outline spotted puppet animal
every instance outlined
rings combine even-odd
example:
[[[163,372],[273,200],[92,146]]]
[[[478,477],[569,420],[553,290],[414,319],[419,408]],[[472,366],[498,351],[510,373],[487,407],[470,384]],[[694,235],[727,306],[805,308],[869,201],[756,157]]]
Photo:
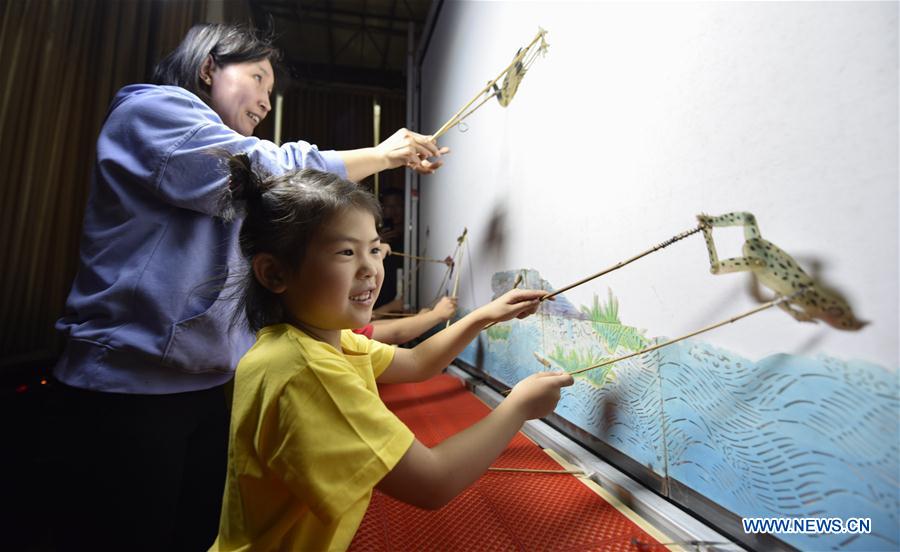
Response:
[[[817,284],[799,265],[791,256],[774,244],[762,238],[754,215],[747,212],[734,212],[718,216],[701,214],[697,217],[706,241],[710,262],[710,269],[713,274],[747,271],[753,272],[759,282],[780,296],[792,298],[779,304],[783,310],[800,322],[814,322],[819,319],[838,329],[845,330],[857,330],[867,324],[855,318],[849,305],[841,297]],[[712,233],[714,227],[743,226],[745,241],[742,248],[744,256],[719,261]]]

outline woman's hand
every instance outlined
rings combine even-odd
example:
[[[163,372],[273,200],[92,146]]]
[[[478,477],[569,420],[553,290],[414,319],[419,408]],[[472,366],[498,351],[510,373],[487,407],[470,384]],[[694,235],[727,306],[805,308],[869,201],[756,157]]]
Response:
[[[382,157],[387,168],[396,168],[404,165],[422,174],[431,174],[442,165],[443,161],[432,161],[428,158],[440,157],[450,151],[448,147],[439,148],[431,137],[416,133],[405,128],[401,128],[375,148],[378,155]]]
[[[540,298],[549,293],[543,290],[535,290],[513,289],[491,302],[479,308],[487,322],[499,322],[517,318],[521,319],[535,313],[540,304]]]

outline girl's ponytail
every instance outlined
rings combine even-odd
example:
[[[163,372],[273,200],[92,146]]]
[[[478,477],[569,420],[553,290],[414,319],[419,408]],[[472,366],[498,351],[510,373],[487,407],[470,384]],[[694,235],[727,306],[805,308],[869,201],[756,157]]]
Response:
[[[264,191],[264,184],[261,178],[252,169],[251,162],[248,155],[244,153],[240,153],[229,157],[227,161],[230,173],[229,186],[229,191],[232,201],[240,201],[253,202],[260,199]]]
[[[227,186],[222,190],[218,205],[218,213],[220,217],[229,222],[244,214],[249,209],[240,209],[236,202],[240,202],[250,209],[261,200],[263,195],[271,185],[265,178],[253,170],[252,162],[246,153],[233,154],[223,149],[215,149],[210,153],[221,159],[227,167],[228,181]]]

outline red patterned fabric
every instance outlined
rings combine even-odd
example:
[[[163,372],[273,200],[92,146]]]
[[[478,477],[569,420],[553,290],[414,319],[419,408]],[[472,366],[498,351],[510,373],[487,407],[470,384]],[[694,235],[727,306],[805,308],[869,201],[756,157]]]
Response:
[[[426,511],[404,504],[376,491],[350,549],[356,551],[486,551],[503,550],[534,551],[662,551],[667,549],[572,475],[489,472],[441,510]],[[426,446],[433,446],[489,414],[489,408],[466,389],[458,379],[443,374],[424,383],[379,386],[383,400]],[[520,432],[493,466],[544,469],[562,469],[558,464]]]

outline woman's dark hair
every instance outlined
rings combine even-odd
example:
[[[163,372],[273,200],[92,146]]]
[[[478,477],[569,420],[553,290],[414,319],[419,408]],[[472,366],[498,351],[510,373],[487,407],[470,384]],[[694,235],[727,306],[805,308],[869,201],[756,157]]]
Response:
[[[267,252],[290,270],[298,269],[304,257],[308,244],[317,231],[334,216],[348,209],[361,209],[374,215],[376,227],[381,223],[380,206],[373,195],[357,185],[334,174],[311,169],[304,169],[269,178],[254,171],[249,158],[245,153],[226,157],[230,175],[230,182],[221,203],[223,216],[227,221],[238,214],[237,202],[243,202],[245,217],[240,228],[239,239],[241,253],[247,261],[247,270],[238,285],[237,306],[233,323],[240,322],[242,312],[246,314],[246,320],[251,330],[256,331],[265,326],[285,322],[286,316],[280,298],[257,281],[251,266],[254,255]]]
[[[219,68],[230,64],[267,59],[275,66],[280,57],[280,51],[273,45],[271,36],[260,36],[255,30],[239,25],[209,24],[200,24],[192,27],[179,45],[155,67],[152,79],[153,84],[179,86],[195,94],[206,102],[210,102],[209,87],[200,79],[200,68],[208,56],[212,56],[213,63]]]

